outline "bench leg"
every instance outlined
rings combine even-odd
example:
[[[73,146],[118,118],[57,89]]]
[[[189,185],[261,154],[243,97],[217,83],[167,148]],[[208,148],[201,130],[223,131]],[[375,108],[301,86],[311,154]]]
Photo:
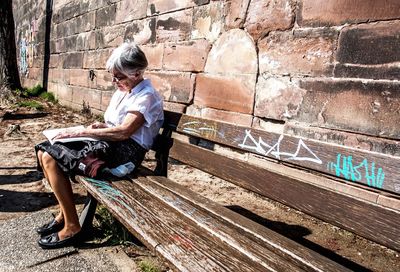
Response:
[[[88,198],[80,215],[79,220],[82,230],[86,231],[90,229],[92,226],[92,224],[97,205],[97,201],[93,196],[88,193]]]

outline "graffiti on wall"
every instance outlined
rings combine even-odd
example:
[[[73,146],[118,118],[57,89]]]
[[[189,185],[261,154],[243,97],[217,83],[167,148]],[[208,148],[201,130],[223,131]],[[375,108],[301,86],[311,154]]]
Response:
[[[382,188],[383,184],[384,184],[385,174],[381,167],[377,168],[375,162],[370,162],[366,159],[364,159],[359,163],[353,161],[353,156],[344,156],[341,154],[337,154],[336,162],[328,162],[328,170],[334,173],[337,177],[341,177],[354,182],[360,182],[366,180],[368,186],[379,188]]]
[[[35,37],[38,30],[37,29],[37,21],[33,19],[29,25],[29,29],[25,31],[25,32],[20,39],[19,48],[19,54],[20,60],[19,65],[21,74],[27,76],[28,76],[29,72],[29,67],[32,67],[33,63],[33,58],[36,54],[37,56],[36,48],[36,44]]]

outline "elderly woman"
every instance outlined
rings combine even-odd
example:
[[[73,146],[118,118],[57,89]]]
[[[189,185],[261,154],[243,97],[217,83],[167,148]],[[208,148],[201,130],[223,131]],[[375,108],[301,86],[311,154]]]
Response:
[[[151,146],[163,122],[163,111],[162,98],[152,86],[149,80],[143,78],[143,74],[148,64],[146,57],[142,50],[133,43],[125,43],[114,50],[107,62],[107,69],[112,75],[112,80],[118,88],[113,95],[104,116],[105,123],[97,122],[85,128],[58,135],[56,138],[64,138],[82,136],[96,138],[100,141],[82,141],[66,143],[57,143],[51,144],[47,141],[35,146],[39,169],[43,170],[45,176],[49,182],[60,206],[60,211],[51,222],[37,229],[41,237],[38,242],[42,248],[57,248],[72,245],[81,239],[81,228],[73,199],[72,188],[68,176],[73,176],[78,170],[80,162],[90,156],[100,157],[110,169],[130,162],[135,166],[139,166],[143,159],[146,152]]]

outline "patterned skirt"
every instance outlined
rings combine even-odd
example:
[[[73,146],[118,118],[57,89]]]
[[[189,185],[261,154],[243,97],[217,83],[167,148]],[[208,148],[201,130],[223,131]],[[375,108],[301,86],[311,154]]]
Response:
[[[130,138],[122,141],[80,141],[64,143],[54,143],[53,145],[48,141],[43,142],[35,146],[36,155],[39,150],[40,150],[49,154],[55,160],[62,171],[68,175],[72,176],[78,173],[77,168],[80,161],[90,154],[93,155],[101,160],[105,161],[105,167],[114,168],[125,163],[132,162],[135,166],[139,166],[142,162],[147,151],[147,150],[137,143],[137,142]],[[38,170],[42,172],[42,170],[38,161]]]

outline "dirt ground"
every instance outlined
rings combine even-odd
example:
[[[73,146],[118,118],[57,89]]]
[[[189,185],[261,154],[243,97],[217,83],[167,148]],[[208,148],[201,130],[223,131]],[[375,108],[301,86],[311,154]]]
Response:
[[[400,253],[386,248],[363,238],[292,209],[276,202],[272,201],[191,167],[173,161],[170,165],[169,177],[192,190],[250,218],[265,226],[286,236],[356,271],[400,271]],[[47,114],[24,108],[0,108],[0,114],[3,118],[0,123],[0,222],[6,220],[44,209],[56,209],[54,196],[43,186],[41,173],[37,172],[33,148],[34,144],[44,140],[44,136],[40,133],[47,128],[63,127],[81,124],[89,124],[94,118],[57,106],[48,105],[44,110]],[[134,258],[150,257],[145,249],[134,245],[123,250]],[[76,184],[74,188],[77,203],[83,204],[85,192]]]

